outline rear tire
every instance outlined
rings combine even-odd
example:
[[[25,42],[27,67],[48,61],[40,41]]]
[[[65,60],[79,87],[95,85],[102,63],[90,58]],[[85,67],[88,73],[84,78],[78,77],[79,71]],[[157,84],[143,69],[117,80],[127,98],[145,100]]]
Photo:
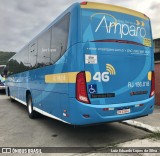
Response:
[[[11,102],[15,102],[15,100],[11,97],[10,93],[10,89],[8,87],[8,95],[9,99]]]
[[[30,94],[27,96],[27,109],[29,118],[34,119],[38,117],[38,113],[32,109],[34,108],[33,107],[32,98]]]
[[[9,96],[10,100],[12,103],[16,101],[12,98],[11,99],[11,95],[10,98]]]
[[[10,90],[8,86],[7,90],[7,94],[9,98],[10,96]]]

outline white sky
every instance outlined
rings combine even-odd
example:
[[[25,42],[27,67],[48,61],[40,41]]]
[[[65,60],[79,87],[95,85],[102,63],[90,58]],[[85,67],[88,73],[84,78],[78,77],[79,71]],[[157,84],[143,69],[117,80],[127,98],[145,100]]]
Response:
[[[36,35],[48,25],[60,14],[68,7],[72,4],[76,2],[82,2],[79,0],[0,0],[0,51],[12,51],[16,52],[18,51],[26,44]],[[143,13],[150,17],[152,26],[152,30],[153,38],[157,38],[160,37],[160,4],[160,0],[95,0],[97,1],[92,0],[92,2],[98,2],[110,4],[117,5],[125,7],[142,12]]]

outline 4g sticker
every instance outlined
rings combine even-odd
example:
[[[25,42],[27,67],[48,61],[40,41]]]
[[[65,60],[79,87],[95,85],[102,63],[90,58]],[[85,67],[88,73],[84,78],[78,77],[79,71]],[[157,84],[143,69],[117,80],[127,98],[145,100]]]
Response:
[[[116,71],[113,65],[109,64],[106,64],[106,71],[101,73],[102,72],[96,72],[93,77],[93,80],[100,82],[104,81],[102,82],[108,82],[110,79],[110,75],[116,75]]]
[[[116,75],[116,71],[113,65],[109,64],[106,64],[106,71],[101,73],[102,72],[96,72],[93,77],[93,80],[100,82],[104,81],[102,82],[108,82],[110,79],[110,75]]]
[[[102,81],[107,82],[109,81],[109,72],[105,72],[101,73],[100,72],[96,72],[94,76],[93,75],[93,80],[100,82]]]

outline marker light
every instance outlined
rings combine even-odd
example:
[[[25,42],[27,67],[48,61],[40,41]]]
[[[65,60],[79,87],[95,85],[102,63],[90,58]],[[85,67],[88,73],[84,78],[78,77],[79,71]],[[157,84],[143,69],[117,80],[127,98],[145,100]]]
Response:
[[[85,1],[80,3],[82,5],[87,5],[87,2]]]
[[[152,97],[155,93],[155,75],[154,71],[152,71],[151,82],[151,88],[150,97]]]
[[[91,116],[87,114],[84,114],[83,117],[88,118]]]

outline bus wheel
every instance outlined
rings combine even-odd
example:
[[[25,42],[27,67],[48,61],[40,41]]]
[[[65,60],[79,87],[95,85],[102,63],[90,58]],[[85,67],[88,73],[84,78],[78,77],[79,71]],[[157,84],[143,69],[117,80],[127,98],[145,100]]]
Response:
[[[11,97],[10,93],[10,89],[8,87],[8,95],[9,99],[11,102],[15,102],[15,100]]]
[[[9,97],[11,102],[15,102],[15,101],[11,96]]]
[[[33,110],[32,98],[30,94],[29,94],[27,98],[27,109],[29,117],[29,118],[33,119],[37,118],[38,114],[37,112]]]

